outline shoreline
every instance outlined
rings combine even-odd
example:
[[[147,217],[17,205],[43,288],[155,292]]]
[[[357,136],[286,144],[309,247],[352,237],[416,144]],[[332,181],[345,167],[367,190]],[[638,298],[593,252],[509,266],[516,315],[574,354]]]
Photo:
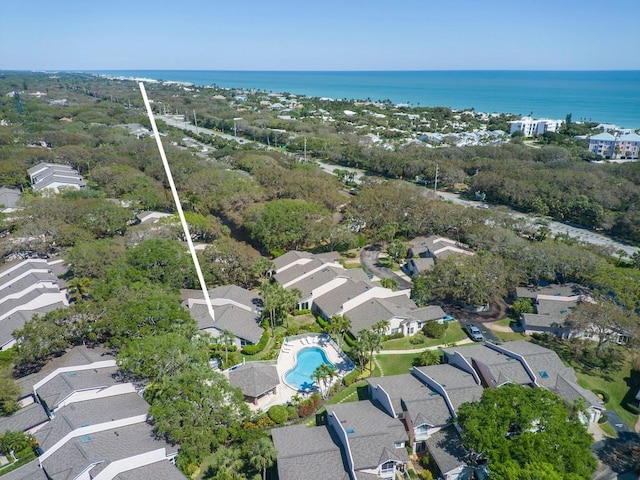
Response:
[[[640,129],[640,110],[640,79],[640,70],[549,71],[545,70],[438,70],[416,71],[247,71],[201,70],[87,70],[66,72],[123,80],[142,81],[199,88],[216,87],[228,90],[233,89],[288,93],[314,98],[342,99],[350,102],[389,100],[393,103],[411,107],[448,108],[458,111],[472,110],[481,112],[523,116],[533,113],[535,117],[564,119],[570,112],[575,121],[592,121],[596,123],[611,123],[627,129]],[[603,87],[610,75],[624,77],[629,85],[623,90]],[[520,91],[521,82],[524,90],[535,90],[537,100],[532,102],[530,94]],[[595,78],[581,79],[585,72]]]

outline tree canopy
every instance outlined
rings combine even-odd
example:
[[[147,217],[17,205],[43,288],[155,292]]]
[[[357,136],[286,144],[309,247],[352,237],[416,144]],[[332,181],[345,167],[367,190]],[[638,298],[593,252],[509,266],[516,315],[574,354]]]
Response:
[[[508,384],[498,388],[484,389],[480,402],[462,404],[458,411],[458,421],[462,429],[463,445],[474,453],[486,458],[492,478],[508,480],[532,478],[529,473],[537,467],[549,472],[549,476],[535,478],[589,479],[596,468],[596,461],[590,450],[592,439],[576,413],[570,410],[560,397],[543,388],[532,388],[514,384]]]

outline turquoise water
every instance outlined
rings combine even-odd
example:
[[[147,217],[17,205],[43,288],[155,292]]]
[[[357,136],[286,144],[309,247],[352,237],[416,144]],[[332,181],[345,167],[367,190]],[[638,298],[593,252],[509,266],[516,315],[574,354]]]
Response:
[[[394,103],[409,103],[413,106],[444,106],[456,109],[474,108],[478,111],[507,113],[564,119],[570,112],[574,121],[582,119],[605,123],[615,123],[626,128],[640,128],[640,71],[441,71],[311,72],[174,70],[119,70],[115,71],[90,71],[99,74],[188,82],[199,86],[212,85],[228,88],[250,88],[273,92],[285,92],[310,96],[352,99],[390,100]]]
[[[318,366],[323,364],[333,365],[327,358],[326,354],[321,348],[315,347],[310,347],[299,350],[296,357],[296,363],[293,369],[289,370],[285,375],[285,382],[289,385],[302,391],[306,391],[314,387],[315,382],[311,376]]]

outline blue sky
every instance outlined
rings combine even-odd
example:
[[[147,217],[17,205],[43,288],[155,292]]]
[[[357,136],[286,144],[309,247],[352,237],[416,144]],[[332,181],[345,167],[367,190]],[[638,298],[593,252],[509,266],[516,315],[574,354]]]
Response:
[[[250,0],[229,1],[201,0],[188,1],[146,0],[30,0],[5,2],[0,13],[0,69],[38,70],[149,69],[258,70],[409,70],[522,69],[575,70],[640,69],[640,0],[618,0],[610,3],[599,0],[540,0],[525,2],[514,0],[327,0],[312,2],[286,0],[270,2]]]

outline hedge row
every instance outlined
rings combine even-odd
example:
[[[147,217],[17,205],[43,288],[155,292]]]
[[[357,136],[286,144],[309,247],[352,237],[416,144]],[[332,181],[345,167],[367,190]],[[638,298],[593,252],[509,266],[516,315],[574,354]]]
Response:
[[[254,355],[262,351],[267,345],[270,339],[270,332],[267,328],[263,334],[260,340],[257,344],[253,345],[245,345],[242,350],[243,353],[247,355]]]

